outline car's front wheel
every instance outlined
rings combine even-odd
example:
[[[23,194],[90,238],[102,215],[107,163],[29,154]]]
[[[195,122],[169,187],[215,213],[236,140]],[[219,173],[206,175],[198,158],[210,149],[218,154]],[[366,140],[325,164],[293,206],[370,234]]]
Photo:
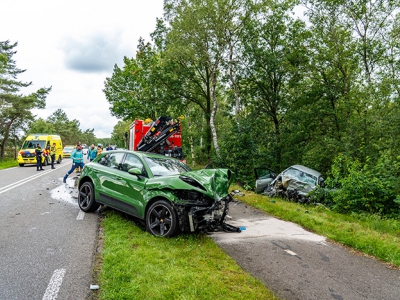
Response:
[[[146,215],[146,230],[155,236],[170,237],[174,235],[178,232],[178,220],[176,212],[169,202],[163,200],[159,200],[151,205]]]
[[[87,212],[92,212],[97,210],[100,205],[95,201],[93,184],[90,182],[86,182],[81,185],[81,186],[79,190],[78,201],[79,206],[82,211]]]

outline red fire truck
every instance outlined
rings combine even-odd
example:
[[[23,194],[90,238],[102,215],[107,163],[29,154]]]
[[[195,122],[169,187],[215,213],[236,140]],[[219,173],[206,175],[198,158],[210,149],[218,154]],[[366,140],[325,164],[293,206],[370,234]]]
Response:
[[[129,150],[150,152],[162,154],[162,155],[174,157],[181,160],[183,159],[182,148],[182,142],[181,135],[182,129],[181,124],[182,116],[175,120],[166,116],[161,116],[156,121],[146,120],[145,121],[136,119],[130,126],[129,137]]]

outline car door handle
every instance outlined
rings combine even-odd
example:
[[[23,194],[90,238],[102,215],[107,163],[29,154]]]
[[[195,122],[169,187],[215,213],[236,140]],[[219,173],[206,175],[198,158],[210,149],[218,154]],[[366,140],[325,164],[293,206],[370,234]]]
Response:
[[[114,177],[118,180],[122,180],[122,177],[118,176]]]

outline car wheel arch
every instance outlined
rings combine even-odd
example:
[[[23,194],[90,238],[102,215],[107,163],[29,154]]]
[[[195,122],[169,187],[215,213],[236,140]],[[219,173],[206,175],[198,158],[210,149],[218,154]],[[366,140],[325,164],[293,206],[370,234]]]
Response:
[[[101,204],[96,201],[96,197],[95,188],[93,182],[89,179],[91,178],[86,178],[87,180],[80,181],[78,191],[79,189],[78,198],[78,204],[81,210],[85,212],[93,212],[97,210],[100,206],[100,205]]]
[[[174,236],[180,232],[180,226],[179,215],[174,203],[163,197],[156,197],[149,201],[146,207],[145,222],[147,231],[155,236],[170,237]]]
[[[160,201],[167,201],[170,205],[174,207],[173,203],[167,198],[165,197],[160,196],[156,196],[148,201],[146,205],[144,213],[144,216],[145,218],[149,209],[155,202]]]

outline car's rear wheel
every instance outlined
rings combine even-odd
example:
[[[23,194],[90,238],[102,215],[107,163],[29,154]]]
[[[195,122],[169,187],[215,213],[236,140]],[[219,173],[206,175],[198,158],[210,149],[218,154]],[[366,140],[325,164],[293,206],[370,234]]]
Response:
[[[58,164],[60,164],[62,161],[61,154],[58,158],[57,163]]]
[[[78,201],[79,206],[82,211],[87,212],[92,212],[97,210],[100,205],[95,201],[93,184],[90,182],[86,182],[81,185],[81,186],[79,190]]]
[[[163,200],[159,200],[151,205],[146,215],[146,230],[155,236],[170,237],[176,234],[178,230],[178,220],[176,212],[169,202]]]

